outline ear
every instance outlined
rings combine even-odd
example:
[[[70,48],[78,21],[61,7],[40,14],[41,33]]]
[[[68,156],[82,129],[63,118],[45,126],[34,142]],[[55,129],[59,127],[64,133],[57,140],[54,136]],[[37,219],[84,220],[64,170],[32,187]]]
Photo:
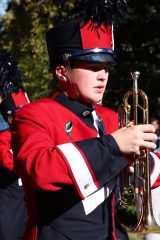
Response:
[[[59,80],[65,82],[67,81],[67,79],[66,75],[67,77],[66,72],[66,68],[62,65],[58,66],[57,66],[55,70],[56,75]]]

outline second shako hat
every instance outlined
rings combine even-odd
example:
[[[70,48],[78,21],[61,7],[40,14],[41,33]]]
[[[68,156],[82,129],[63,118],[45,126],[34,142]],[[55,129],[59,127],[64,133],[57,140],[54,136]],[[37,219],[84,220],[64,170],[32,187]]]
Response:
[[[71,60],[77,59],[83,61],[88,61],[114,63],[114,44],[113,29],[113,25],[118,22],[120,18],[126,10],[127,1],[121,0],[112,0],[108,1],[102,0],[97,1],[95,0],[89,1],[81,0],[79,7],[81,13],[79,18],[75,20],[69,21],[49,30],[46,35],[46,40],[50,63],[50,68],[53,69],[58,65],[66,61]]]
[[[8,115],[12,115],[16,110],[20,108],[26,104],[30,102],[29,101],[27,94],[24,89],[23,84],[21,73],[18,68],[18,64],[14,58],[11,52],[9,52],[3,49],[0,49],[0,96],[1,94],[3,100],[0,105],[0,111],[6,121],[8,117]]]

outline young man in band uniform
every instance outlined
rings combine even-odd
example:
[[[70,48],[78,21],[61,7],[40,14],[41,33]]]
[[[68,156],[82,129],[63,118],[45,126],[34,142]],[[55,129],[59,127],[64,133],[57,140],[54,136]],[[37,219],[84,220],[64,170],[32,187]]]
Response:
[[[25,192],[29,217],[24,240],[68,240],[95,240],[128,239],[126,232],[116,221],[114,206],[115,200],[114,194],[118,175],[129,162],[126,157],[140,154],[140,149],[144,147],[155,148],[156,135],[154,127],[150,124],[134,126],[117,130],[118,126],[117,114],[112,110],[102,106],[102,102],[108,79],[110,65],[114,62],[112,25],[101,24],[98,28],[91,20],[87,24],[81,25],[79,21],[70,21],[50,30],[47,34],[47,44],[51,69],[56,77],[58,87],[51,98],[45,98],[25,106],[15,113],[12,126],[13,142],[18,143],[13,148],[16,172],[21,176]]]

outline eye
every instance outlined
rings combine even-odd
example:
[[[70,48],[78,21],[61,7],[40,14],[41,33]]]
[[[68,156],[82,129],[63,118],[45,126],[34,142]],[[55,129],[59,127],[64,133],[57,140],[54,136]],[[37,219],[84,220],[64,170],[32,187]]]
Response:
[[[109,72],[109,66],[107,66],[106,65],[105,70],[106,73]]]
[[[73,66],[76,68],[80,68],[95,72],[97,72],[103,69],[104,69],[106,73],[109,71],[109,67],[108,63],[104,63],[92,62],[86,62],[82,61],[80,62],[76,61]]]
[[[99,67],[98,67],[94,65],[88,65],[86,68],[91,71],[96,71],[94,72],[99,71]]]
[[[105,73],[108,73],[109,69],[109,67],[105,65],[106,66],[94,66],[89,69],[93,71],[98,71],[96,72],[103,70],[105,70]]]

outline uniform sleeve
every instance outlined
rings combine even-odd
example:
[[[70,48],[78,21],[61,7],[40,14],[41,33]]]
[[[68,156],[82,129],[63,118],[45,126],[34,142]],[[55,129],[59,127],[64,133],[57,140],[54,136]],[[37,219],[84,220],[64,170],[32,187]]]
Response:
[[[59,145],[54,145],[55,139],[51,138],[48,127],[47,119],[45,119],[41,116],[37,116],[35,112],[27,108],[27,106],[17,111],[14,117],[12,128],[12,140],[14,144],[12,147],[14,152],[15,170],[19,176],[34,188],[38,188],[42,189],[55,191],[61,189],[66,184],[74,184],[81,198],[83,199],[97,190],[112,179],[127,165],[127,161],[120,157],[119,148],[110,134],[101,138],[93,138],[71,143],[67,143]]]
[[[11,144],[11,134],[10,130],[7,130],[0,132],[0,165],[8,170],[13,171],[13,157],[10,144]]]
[[[60,151],[64,160],[68,166],[68,168],[73,177],[73,179],[82,197],[86,197],[96,191],[102,186],[106,183],[110,181],[127,165],[127,161],[120,157],[119,149],[115,141],[111,135],[107,135],[100,138],[94,138],[73,143],[69,143],[57,146]],[[76,157],[76,162],[74,161]]]
[[[158,153],[150,152],[150,159],[151,175],[151,187],[152,189],[160,186],[160,154]]]

